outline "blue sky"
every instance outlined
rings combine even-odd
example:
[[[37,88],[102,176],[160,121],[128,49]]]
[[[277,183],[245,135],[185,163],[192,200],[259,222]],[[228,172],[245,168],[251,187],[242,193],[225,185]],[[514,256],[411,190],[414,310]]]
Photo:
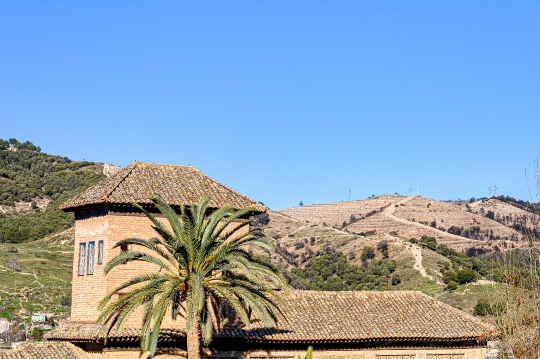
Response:
[[[47,153],[126,166],[133,160],[160,163],[191,164],[220,181],[274,209],[314,203],[346,200],[351,188],[353,200],[383,193],[407,193],[418,184],[421,194],[440,200],[487,196],[489,185],[497,185],[499,193],[527,199],[524,169],[532,171],[540,133],[540,2],[530,1],[199,1],[195,2],[167,1],[83,1],[45,2],[5,1],[0,2],[0,137],[34,141]]]

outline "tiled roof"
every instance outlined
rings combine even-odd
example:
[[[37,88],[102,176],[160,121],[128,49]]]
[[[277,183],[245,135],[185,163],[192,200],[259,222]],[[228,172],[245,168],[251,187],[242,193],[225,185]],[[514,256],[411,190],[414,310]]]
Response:
[[[215,339],[239,339],[245,342],[257,342],[261,343],[284,342],[341,343],[371,341],[465,341],[476,340],[493,328],[470,315],[419,292],[408,292],[390,291],[386,292],[366,291],[321,292],[317,291],[292,291],[285,299],[286,304],[283,309],[284,316],[288,320],[281,319],[277,328],[262,328],[255,323],[249,328],[226,328],[215,335]],[[61,330],[57,329],[47,334],[48,339],[83,340],[97,339],[98,327],[93,324],[73,324]],[[185,337],[184,333],[178,330],[161,329],[163,340],[179,339]],[[113,336],[115,338],[137,338],[139,330],[131,328]]]
[[[48,340],[64,340],[76,342],[88,342],[101,341],[104,339],[104,335],[100,331],[100,326],[94,323],[82,322],[69,322],[58,327],[54,330],[45,334],[44,337]],[[113,339],[125,341],[139,341],[140,329],[136,328],[124,328],[121,332],[111,331],[108,339]],[[163,341],[174,339],[176,340],[186,338],[186,332],[180,329],[162,328],[159,338]]]
[[[286,299],[286,305],[283,311],[287,321],[281,320],[278,330],[257,329],[252,326],[251,330],[237,331],[224,331],[221,336],[257,341],[275,341],[294,342],[298,341],[321,342],[341,342],[387,340],[452,340],[475,340],[491,328],[475,317],[419,292],[387,291],[383,292],[375,291],[293,291]]]
[[[91,359],[89,355],[85,353],[82,349],[68,342],[25,342],[15,349],[4,349],[0,350],[0,359]]]
[[[168,165],[133,162],[125,168],[108,178],[89,188],[61,205],[59,209],[68,210],[86,206],[106,203],[115,204],[129,204],[135,202],[141,204],[151,204],[150,198],[159,196],[171,205],[192,205],[197,204],[202,196],[207,196],[211,197],[210,207],[217,208],[226,205],[231,205],[237,209],[252,207],[261,212],[267,211],[265,207],[243,195],[220,183],[191,166]]]

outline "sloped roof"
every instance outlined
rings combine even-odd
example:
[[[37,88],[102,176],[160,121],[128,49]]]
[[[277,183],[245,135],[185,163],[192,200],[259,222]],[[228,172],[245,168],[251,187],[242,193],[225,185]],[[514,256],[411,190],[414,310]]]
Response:
[[[296,343],[300,342],[311,343],[343,343],[373,341],[473,341],[494,328],[472,316],[419,292],[411,292],[389,291],[385,292],[369,291],[351,291],[333,292],[311,291],[293,291],[286,297],[283,312],[285,319],[281,318],[277,328],[263,328],[254,322],[250,328],[226,328],[215,334],[215,339],[238,339],[244,342],[273,343]],[[73,324],[46,334],[49,339],[59,339],[76,341],[99,340],[98,335],[99,328],[94,324]],[[162,328],[160,337],[165,341],[185,338],[185,334],[182,330]],[[140,332],[137,328],[128,328],[119,333],[112,334],[114,338],[129,338],[136,340]]]
[[[89,355],[85,353],[82,349],[68,342],[25,342],[15,349],[4,349],[0,350],[0,359],[91,359]]]
[[[265,207],[215,180],[206,175],[192,166],[167,165],[133,162],[125,168],[106,179],[89,188],[61,205],[60,209],[70,211],[80,207],[105,203],[116,204],[129,204],[135,202],[141,204],[151,204],[150,198],[161,197],[170,205],[192,205],[197,204],[202,196],[211,196],[210,207],[217,208],[226,205],[231,205],[237,209],[252,207],[261,212],[267,211]]]
[[[241,338],[248,341],[309,342],[344,342],[386,340],[417,340],[421,341],[444,340],[456,341],[477,339],[491,329],[489,325],[468,314],[420,292],[388,291],[294,291],[285,299],[286,305],[283,310],[286,321],[281,319],[278,330],[271,330],[254,326],[249,330],[236,330],[224,331],[219,335],[231,338]]]

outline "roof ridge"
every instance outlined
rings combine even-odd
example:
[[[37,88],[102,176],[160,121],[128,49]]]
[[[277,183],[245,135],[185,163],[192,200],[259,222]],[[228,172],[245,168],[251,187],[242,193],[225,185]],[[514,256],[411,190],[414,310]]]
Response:
[[[137,166],[138,162],[134,161],[125,168],[128,170],[125,175],[120,178],[116,184],[117,185],[111,186],[113,188],[105,194],[102,198],[105,201],[131,173]]]
[[[145,165],[159,166],[176,167],[187,167],[196,168],[192,165],[187,165],[173,164],[155,163],[151,162],[147,162],[133,161],[130,165],[132,164]]]
[[[302,292],[304,293],[308,292],[313,293],[337,294],[342,293],[358,293],[381,294],[420,294],[433,298],[420,291],[416,290],[387,290],[383,291],[375,290],[350,290],[336,291],[320,290],[298,289],[294,289],[289,292],[294,293]]]

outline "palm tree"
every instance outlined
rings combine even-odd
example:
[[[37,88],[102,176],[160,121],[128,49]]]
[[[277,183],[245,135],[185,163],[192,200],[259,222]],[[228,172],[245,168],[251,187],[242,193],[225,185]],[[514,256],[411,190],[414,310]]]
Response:
[[[114,248],[130,245],[136,250],[123,251],[112,259],[105,267],[105,274],[122,264],[134,261],[150,263],[156,266],[156,273],[145,273],[130,279],[107,294],[99,303],[100,315],[98,319],[107,338],[112,329],[120,331],[131,314],[139,307],[143,307],[143,317],[141,331],[141,350],[154,357],[161,325],[168,309],[175,321],[179,315],[186,319],[187,349],[189,359],[201,359],[201,344],[208,345],[211,341],[215,323],[219,318],[220,308],[227,304],[233,308],[243,322],[249,327],[251,314],[267,326],[275,325],[282,301],[278,289],[286,289],[286,283],[283,277],[271,266],[254,258],[247,250],[248,246],[257,246],[267,249],[272,247],[266,238],[254,236],[252,231],[239,231],[250,223],[241,219],[255,208],[236,210],[231,206],[225,206],[212,211],[208,206],[211,198],[203,197],[198,204],[190,207],[181,206],[179,215],[162,199],[151,199],[154,204],[167,220],[168,227],[157,220],[154,216],[137,204],[133,204],[147,215],[159,236],[147,240],[135,238],[124,239],[115,244]],[[111,298],[120,292],[124,292],[127,287],[128,292],[115,300]],[[141,251],[136,248],[146,249]]]

